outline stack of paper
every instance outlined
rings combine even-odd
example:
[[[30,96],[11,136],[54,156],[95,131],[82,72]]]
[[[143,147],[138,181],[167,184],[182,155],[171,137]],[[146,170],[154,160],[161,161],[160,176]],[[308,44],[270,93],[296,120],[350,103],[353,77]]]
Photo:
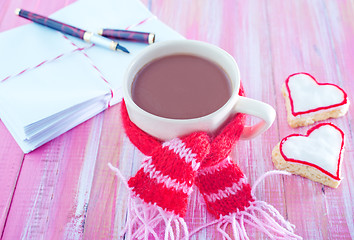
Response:
[[[120,90],[126,68],[137,54],[148,45],[131,42],[119,42],[130,50],[130,54],[113,51],[89,44],[69,36],[65,38],[63,34],[31,22],[30,24],[0,33],[0,117],[14,138],[25,153],[29,152],[99,113],[107,108],[109,101],[112,105],[121,101],[122,96]],[[131,26],[131,30],[138,31],[152,32],[156,34],[156,41],[160,41],[183,38],[183,37],[168,27],[151,14],[142,3],[136,0],[109,0],[95,1],[81,0],[54,13],[51,18],[89,31],[96,32],[102,28],[111,28],[124,29]],[[137,26],[142,20],[148,20]],[[76,49],[86,47],[83,51]],[[111,90],[113,90],[113,98],[111,98]]]

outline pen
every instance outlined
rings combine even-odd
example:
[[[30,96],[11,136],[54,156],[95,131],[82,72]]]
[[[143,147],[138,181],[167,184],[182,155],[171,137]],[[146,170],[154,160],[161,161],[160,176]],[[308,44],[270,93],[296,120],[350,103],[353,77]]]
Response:
[[[16,9],[15,13],[19,16],[25,18],[34,22],[56,30],[63,33],[85,40],[87,42],[93,43],[100,46],[116,51],[120,50],[124,52],[129,53],[129,52],[126,48],[122,46],[117,42],[102,36],[71,26],[49,18],[21,9]]]
[[[151,44],[155,42],[155,34],[153,33],[144,32],[132,31],[116,29],[99,29],[98,34],[108,38],[126,40],[130,41],[146,43],[147,44]]]

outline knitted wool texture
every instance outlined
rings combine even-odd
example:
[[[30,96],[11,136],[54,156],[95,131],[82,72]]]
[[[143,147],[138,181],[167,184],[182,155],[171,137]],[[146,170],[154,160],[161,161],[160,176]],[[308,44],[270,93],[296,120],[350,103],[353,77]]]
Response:
[[[245,118],[245,114],[237,114],[220,130],[218,135],[214,137],[209,137],[202,133],[194,133],[182,139],[171,140],[185,143],[184,154],[197,155],[195,161],[199,166],[192,168],[190,163],[179,157],[178,149],[171,148],[167,148],[166,145],[172,146],[169,142],[163,144],[162,142],[143,131],[130,121],[124,100],[121,109],[122,120],[127,135],[132,143],[144,154],[151,157],[143,162],[143,164],[137,174],[127,182],[137,196],[147,203],[156,204],[163,209],[174,213],[182,217],[185,215],[188,197],[189,196],[191,187],[195,183],[198,187],[205,200],[208,210],[217,217],[241,210],[249,206],[250,202],[254,201],[251,195],[251,188],[246,178],[238,166],[232,161],[228,157],[234,146],[239,139],[244,126]],[[238,95],[245,95],[242,86]],[[186,186],[185,190],[180,186]],[[174,184],[169,183],[173,181]]]
[[[152,153],[150,157],[145,160],[137,174],[128,181],[128,184],[134,193],[146,203],[155,204],[165,210],[180,216],[184,216],[186,212],[188,199],[193,187],[196,174],[202,161],[209,151],[210,146],[208,136],[204,133],[194,133],[182,139],[176,138],[163,144],[155,149]]]

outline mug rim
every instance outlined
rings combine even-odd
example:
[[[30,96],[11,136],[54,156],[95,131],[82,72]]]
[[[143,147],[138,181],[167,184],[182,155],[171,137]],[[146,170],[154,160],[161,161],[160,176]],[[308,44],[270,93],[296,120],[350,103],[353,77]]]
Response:
[[[237,101],[240,84],[240,74],[238,66],[234,58],[227,52],[223,49],[215,45],[206,42],[195,40],[190,40],[184,39],[182,40],[168,40],[160,42],[155,43],[147,47],[137,54],[129,65],[125,73],[123,81],[123,97],[126,104],[134,108],[144,115],[155,120],[173,123],[186,124],[193,122],[197,122],[209,119],[216,115],[223,110],[229,105],[231,109],[235,105]],[[152,57],[152,59],[143,64],[140,64],[139,61],[146,55],[152,54],[160,49],[165,47],[180,46],[184,45],[184,44],[197,46],[201,46],[205,48],[208,48],[219,54],[223,55],[224,59],[229,59],[234,66],[235,79],[231,77],[228,71],[220,64],[216,62],[211,59],[207,59],[215,64],[219,65],[228,76],[233,88],[232,87],[232,92],[230,97],[225,104],[218,109],[213,112],[203,116],[194,118],[182,119],[169,118],[155,115],[143,109],[136,104],[133,100],[131,94],[131,85],[128,78],[132,75],[131,71],[138,65],[138,70],[134,72],[134,78],[137,73],[140,70],[148,63],[158,58],[167,56],[175,54],[184,53],[200,57],[205,59],[205,57],[199,55],[201,54],[183,52],[178,50],[171,54],[164,54],[159,57]]]

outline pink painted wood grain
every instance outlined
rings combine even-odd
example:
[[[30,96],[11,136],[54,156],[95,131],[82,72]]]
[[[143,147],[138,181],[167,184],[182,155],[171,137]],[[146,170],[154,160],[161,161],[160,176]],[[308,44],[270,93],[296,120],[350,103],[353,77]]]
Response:
[[[13,196],[14,191],[21,168],[23,160],[23,155],[24,155],[5,127],[1,121],[0,123],[0,185],[0,232],[2,232],[6,221],[11,204]]]
[[[189,39],[196,39],[216,44],[230,53],[238,63],[247,96],[271,104],[277,111],[276,121],[266,133],[252,141],[240,141],[232,153],[232,157],[246,174],[251,184],[266,171],[275,169],[271,160],[271,149],[285,136],[292,133],[305,133],[308,127],[292,129],[287,125],[284,101],[280,91],[281,86],[288,75],[301,71],[309,72],[321,82],[329,82],[337,84],[346,90],[350,99],[354,96],[353,76],[354,48],[354,4],[349,1],[296,1],[286,0],[258,1],[222,1],[182,0],[178,1],[144,0],[144,4],[161,20]],[[2,123],[0,129],[0,233],[4,239],[117,239],[125,221],[128,194],[120,180],[106,167],[109,162],[118,167],[127,179],[136,173],[144,156],[129,142],[122,128],[118,104],[27,155],[22,153]],[[259,185],[255,193],[257,198],[273,205],[283,216],[296,225],[296,233],[307,239],[354,239],[354,197],[353,105],[347,115],[331,121],[343,129],[346,135],[346,149],[343,167],[344,178],[338,189],[332,189],[298,176],[271,176]],[[13,15],[13,10],[19,7],[45,14],[49,14],[69,4],[72,0],[55,1],[50,3],[39,0],[3,0],[0,4],[0,32],[28,22]],[[185,220],[191,229],[215,220],[206,210],[204,202],[196,189],[190,197],[188,211]],[[191,239],[221,239],[214,226],[195,234]],[[264,235],[251,228],[247,228],[250,239],[267,239]],[[250,124],[257,120],[249,118]]]
[[[50,142],[29,154],[26,155],[16,189],[15,195],[13,200],[3,235],[4,239],[53,239],[58,238],[75,239],[82,238],[92,183],[100,137],[103,116],[100,115],[80,125],[74,129]]]
[[[120,104],[119,104],[105,111],[102,129],[102,136],[100,140],[99,151],[94,177],[90,199],[90,203],[87,210],[87,215],[85,231],[84,233],[85,239],[102,239],[118,238],[118,229],[121,229],[125,219],[125,206],[127,202],[127,193],[120,181],[116,178],[114,173],[108,167],[108,163],[110,163],[114,166],[118,166],[125,173],[124,169],[128,170],[130,175],[132,162],[123,160],[122,164],[119,160],[119,156],[123,156],[124,146],[124,136],[123,129],[119,113]]]

